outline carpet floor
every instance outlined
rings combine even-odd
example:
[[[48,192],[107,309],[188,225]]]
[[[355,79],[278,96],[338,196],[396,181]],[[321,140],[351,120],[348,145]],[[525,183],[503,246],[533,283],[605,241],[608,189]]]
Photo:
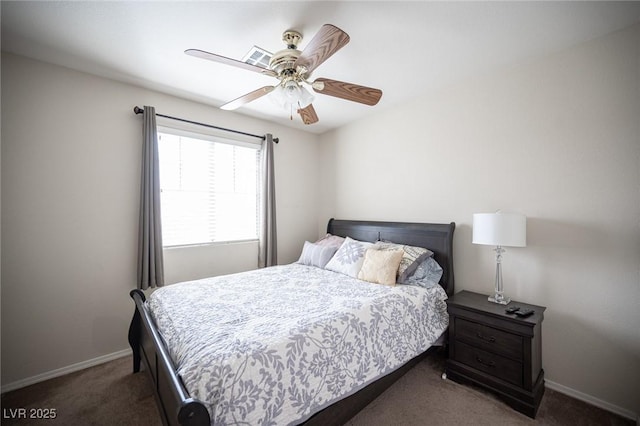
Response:
[[[494,396],[478,388],[458,384],[450,380],[442,380],[441,375],[444,369],[444,357],[436,352],[425,358],[390,388],[347,423],[348,426],[395,425],[591,425],[636,425],[632,421],[551,390],[547,388],[535,421],[513,410]],[[146,374],[131,374],[132,362],[130,356],[3,394],[1,398],[2,412],[2,425],[30,425],[161,426],[161,422]],[[44,420],[24,418],[17,418],[20,408],[24,408],[28,417],[31,409],[55,409],[55,419]]]

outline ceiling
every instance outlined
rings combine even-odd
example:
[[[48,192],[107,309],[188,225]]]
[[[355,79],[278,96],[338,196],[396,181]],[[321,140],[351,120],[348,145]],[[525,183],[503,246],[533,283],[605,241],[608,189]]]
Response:
[[[1,1],[2,50],[202,102],[217,107],[257,88],[276,83],[274,78],[185,55],[184,50],[192,47],[240,60],[254,44],[273,53],[284,48],[281,38],[284,30],[295,29],[304,35],[298,49],[302,50],[324,23],[332,23],[349,34],[351,41],[314,71],[312,78],[324,77],[382,89],[384,94],[378,105],[372,107],[318,94],[313,104],[321,121],[306,127],[296,115],[290,121],[288,112],[274,105],[266,96],[234,111],[315,133],[321,133],[418,97],[465,78],[535,59],[640,22],[640,2],[339,2],[271,1],[249,2],[102,2],[15,2]]]

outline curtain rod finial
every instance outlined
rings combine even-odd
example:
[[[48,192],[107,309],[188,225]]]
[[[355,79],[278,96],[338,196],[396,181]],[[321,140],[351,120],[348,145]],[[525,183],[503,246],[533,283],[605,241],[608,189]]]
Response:
[[[137,106],[134,106],[133,110],[135,114],[139,114],[144,112],[145,111]]]

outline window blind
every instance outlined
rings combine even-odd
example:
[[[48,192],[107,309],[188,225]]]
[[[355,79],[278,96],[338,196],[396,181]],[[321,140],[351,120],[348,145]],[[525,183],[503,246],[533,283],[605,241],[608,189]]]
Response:
[[[257,239],[258,221],[259,145],[234,143],[234,141],[171,130],[162,128],[158,134],[163,242],[164,246],[174,246]]]

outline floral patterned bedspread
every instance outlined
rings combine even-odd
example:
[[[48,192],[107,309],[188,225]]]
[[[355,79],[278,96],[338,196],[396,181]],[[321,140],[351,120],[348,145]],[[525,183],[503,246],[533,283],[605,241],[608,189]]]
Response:
[[[332,403],[359,390],[377,378],[387,374],[430,347],[448,326],[444,291],[439,285],[429,289],[416,286],[400,285],[393,287],[369,283],[316,267],[291,264],[172,285],[158,289],[150,297],[147,303],[190,395],[206,403],[213,425],[271,425],[298,424]]]

